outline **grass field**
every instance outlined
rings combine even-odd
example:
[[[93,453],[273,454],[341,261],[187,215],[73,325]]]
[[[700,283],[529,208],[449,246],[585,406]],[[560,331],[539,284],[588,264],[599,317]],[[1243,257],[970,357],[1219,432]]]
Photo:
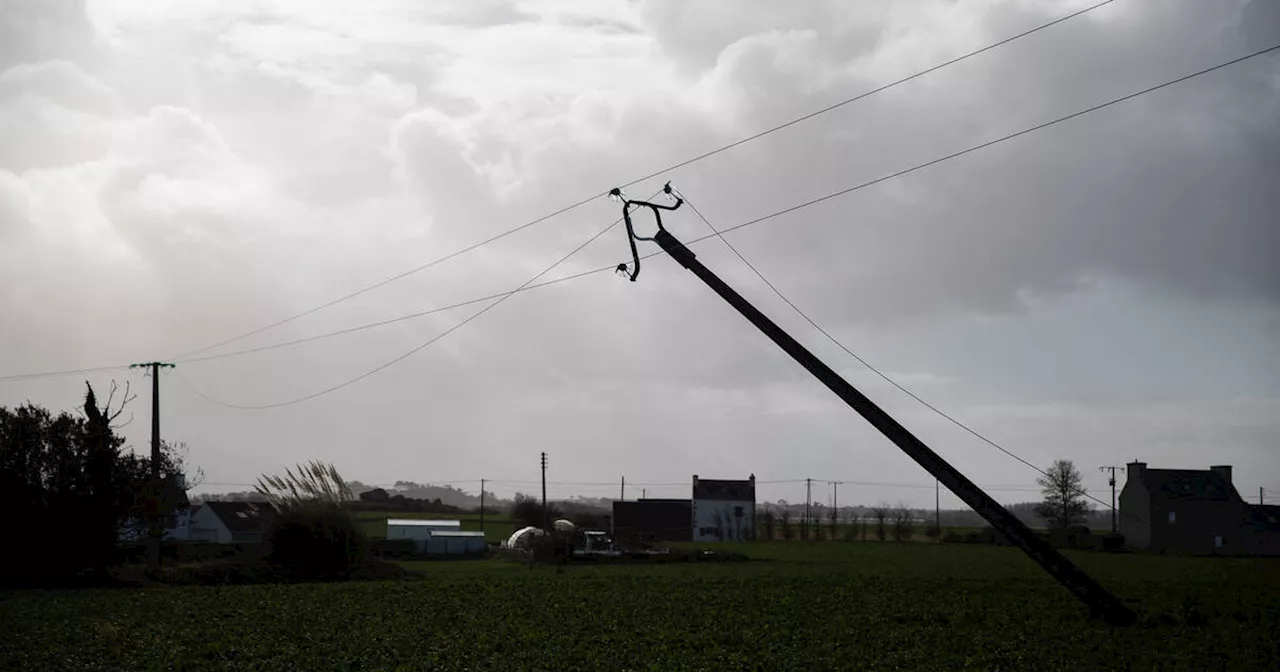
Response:
[[[366,583],[14,592],[0,597],[0,670],[499,669],[503,670],[866,669],[1107,670],[1114,669],[1275,670],[1280,639],[1280,565],[1275,560],[1188,558],[1072,552],[1071,557],[1140,612],[1140,624],[1117,630],[1088,619],[1079,605],[1016,550],[1007,547],[872,543],[765,543],[731,547],[759,559],[743,563],[636,566],[531,567],[498,561],[405,563],[424,572],[420,579]]]

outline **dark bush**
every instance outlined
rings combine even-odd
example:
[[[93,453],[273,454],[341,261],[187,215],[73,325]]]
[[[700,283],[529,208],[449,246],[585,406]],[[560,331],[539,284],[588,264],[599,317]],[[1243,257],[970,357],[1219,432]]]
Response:
[[[386,558],[409,558],[419,554],[418,547],[412,539],[374,539],[369,541],[369,551],[371,556]]]
[[[267,561],[284,571],[301,577],[322,578],[337,578],[351,575],[368,560],[368,540],[356,525],[348,512],[336,504],[319,501],[303,501],[285,508],[275,516],[267,533]]]
[[[956,532],[948,532],[941,536],[941,541],[944,543],[964,543],[964,537]]]

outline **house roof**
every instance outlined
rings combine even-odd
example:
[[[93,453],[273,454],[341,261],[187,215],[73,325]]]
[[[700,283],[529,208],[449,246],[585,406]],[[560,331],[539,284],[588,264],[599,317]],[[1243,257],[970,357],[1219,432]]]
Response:
[[[1143,482],[1151,496],[1167,499],[1213,501],[1239,501],[1241,498],[1231,483],[1218,473],[1208,470],[1146,469],[1141,477]]]
[[[261,502],[233,501],[228,502],[218,501],[206,501],[203,505],[216,515],[231,533],[253,533],[262,531],[270,517],[275,514],[275,510],[270,504]]]
[[[395,519],[389,518],[386,523],[391,526],[412,526],[435,527],[445,527],[460,528],[461,524],[460,520],[438,520],[416,519]]]
[[[754,483],[749,480],[721,480],[699,479],[694,482],[693,491],[693,499],[724,500],[752,500],[754,496]]]

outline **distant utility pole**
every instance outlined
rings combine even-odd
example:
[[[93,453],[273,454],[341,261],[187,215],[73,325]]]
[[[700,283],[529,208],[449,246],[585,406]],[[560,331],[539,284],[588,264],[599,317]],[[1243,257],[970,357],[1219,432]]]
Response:
[[[621,476],[621,480],[620,501],[625,501],[625,476]]]
[[[838,515],[839,511],[838,506],[838,486],[844,482],[839,481],[828,481],[833,486],[832,507],[833,510],[832,517],[833,522],[838,522]]]
[[[811,490],[812,478],[806,478],[806,501],[805,510],[804,533],[803,537],[806,541],[810,536],[811,514]]]
[[[642,488],[642,500],[647,499],[647,488]]]
[[[132,364],[130,368],[149,368],[153,380],[152,399],[150,478],[152,487],[148,503],[150,530],[148,548],[148,567],[150,571],[158,571],[160,562],[160,541],[163,535],[163,527],[160,515],[161,495],[164,490],[161,480],[160,469],[161,464],[159,374],[160,368],[173,368],[175,364],[159,362]]]
[[[480,530],[484,532],[485,516],[485,487],[486,479],[480,479],[481,484],[480,503]]]
[[[1111,488],[1112,495],[1111,512],[1111,525],[1113,533],[1118,531],[1117,522],[1116,495],[1116,481],[1115,474],[1116,470],[1124,471],[1124,467],[1108,465],[1099,467],[1100,471],[1109,472],[1109,484]]]
[[[550,521],[549,510],[547,509],[546,486],[547,452],[541,452],[541,458],[542,504],[544,523],[544,528],[550,529]]]
[[[1260,487],[1259,490],[1259,506],[1264,505],[1264,488]]]

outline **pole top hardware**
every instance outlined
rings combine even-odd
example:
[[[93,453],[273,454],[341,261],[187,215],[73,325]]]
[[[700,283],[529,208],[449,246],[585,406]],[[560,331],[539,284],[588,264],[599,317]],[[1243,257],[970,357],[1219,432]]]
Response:
[[[626,274],[633,283],[637,279],[640,269],[640,259],[636,245],[636,241],[655,241],[659,235],[667,234],[662,222],[660,211],[665,210],[672,211],[677,209],[685,202],[672,188],[669,181],[662,188],[662,193],[675,200],[674,206],[628,199],[622,192],[620,188],[614,188],[609,193],[610,197],[621,201],[623,205],[623,214],[629,240],[633,261],[631,265],[624,263],[618,265],[616,272]],[[645,237],[636,234],[630,214],[632,206],[649,208],[653,213],[658,231],[654,236]]]

